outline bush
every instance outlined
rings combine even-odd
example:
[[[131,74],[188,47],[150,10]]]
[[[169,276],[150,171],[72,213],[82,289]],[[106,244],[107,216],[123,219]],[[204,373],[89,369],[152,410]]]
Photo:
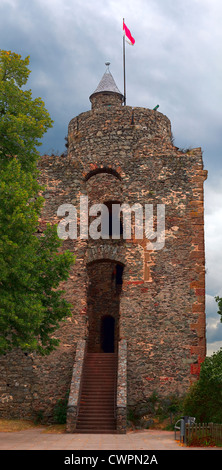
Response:
[[[146,402],[140,402],[133,408],[128,409],[128,423],[139,428],[160,427],[163,429],[174,429],[174,424],[181,415],[183,410],[183,398],[179,397],[176,395],[172,395],[165,397],[159,397],[155,391],[147,398]]]
[[[66,419],[68,400],[68,395],[66,395],[66,398],[58,400],[54,408],[54,422],[57,424],[64,424],[66,423]]]
[[[205,436],[196,436],[187,441],[187,445],[190,447],[215,447],[216,445],[216,444],[212,437],[207,435]]]
[[[222,423],[222,348],[211,356],[206,358],[201,367],[199,379],[191,388],[184,402],[184,415],[188,415],[196,417],[196,422],[207,422]]]

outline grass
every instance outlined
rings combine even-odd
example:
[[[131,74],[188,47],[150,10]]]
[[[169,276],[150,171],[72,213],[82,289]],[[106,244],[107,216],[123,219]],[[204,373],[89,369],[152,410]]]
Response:
[[[66,425],[64,424],[55,424],[51,425],[45,426],[45,430],[44,428],[43,433],[50,433],[57,434],[61,434],[65,433],[66,429]]]
[[[58,434],[65,433],[65,425],[57,424],[59,425],[49,425],[35,424],[33,421],[20,419],[0,419],[0,432],[16,432],[28,430],[30,429],[41,428],[42,432],[47,433],[54,433]]]

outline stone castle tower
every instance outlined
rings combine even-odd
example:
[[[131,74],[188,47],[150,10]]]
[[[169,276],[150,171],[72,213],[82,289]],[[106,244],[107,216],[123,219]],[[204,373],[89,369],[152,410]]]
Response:
[[[124,100],[108,68],[94,93],[90,97],[92,109],[72,119],[68,128],[68,155],[64,157],[44,156],[41,161],[41,182],[46,185],[45,204],[40,223],[43,230],[46,223],[58,223],[68,216],[67,210],[62,213],[65,203],[75,208],[78,222],[77,236],[64,238],[62,249],[72,251],[76,256],[76,261],[64,286],[66,298],[73,304],[72,317],[63,322],[57,334],[61,341],[59,348],[47,358],[18,351],[9,354],[1,360],[2,396],[0,407],[1,415],[32,417],[40,412],[50,419],[56,402],[68,394],[67,431],[111,431],[124,432],[126,428],[126,408],[142,406],[154,391],[163,396],[175,394],[183,395],[198,376],[200,365],[205,356],[205,272],[203,184],[208,174],[203,168],[201,148],[197,148],[186,152],[174,147],[169,119],[158,111],[122,105]],[[145,234],[138,236],[136,214],[133,210],[134,203],[142,209],[142,221],[146,204],[153,208],[154,232],[158,224],[158,207],[165,207],[164,243],[157,250]],[[96,204],[105,204],[110,222],[106,238],[89,236],[89,225],[96,221],[96,213],[89,210]],[[132,232],[124,238],[124,219],[120,216],[120,237],[116,238],[111,221],[115,219],[115,206],[126,204],[132,209]],[[83,210],[87,196],[89,216]],[[66,224],[67,235],[71,225]]]

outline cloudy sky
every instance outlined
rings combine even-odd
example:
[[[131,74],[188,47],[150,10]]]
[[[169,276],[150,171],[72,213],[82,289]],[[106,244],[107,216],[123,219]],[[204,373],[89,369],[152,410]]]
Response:
[[[23,58],[30,54],[30,68],[32,72],[28,84],[32,91],[34,97],[41,96],[54,122],[54,126],[44,138],[41,153],[63,153],[68,123],[73,116],[90,109],[89,95],[95,90],[105,70],[105,61],[111,61],[110,69],[120,90],[123,91],[122,52],[122,21],[123,17],[137,43],[132,47],[126,44],[127,94],[127,105],[152,108],[159,103],[159,111],[168,116],[171,121],[176,146],[183,148],[202,146],[205,167],[208,171],[208,179],[205,184],[205,225],[207,285],[207,333],[208,355],[222,347],[222,328],[214,296],[222,294],[222,158],[221,154],[222,128],[222,0],[136,0],[52,0],[0,0],[0,48],[21,54]]]

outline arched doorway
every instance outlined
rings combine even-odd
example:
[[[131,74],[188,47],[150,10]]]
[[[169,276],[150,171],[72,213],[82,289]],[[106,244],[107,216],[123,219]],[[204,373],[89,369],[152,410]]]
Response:
[[[114,342],[115,338],[115,318],[110,315],[106,315],[101,318],[101,334],[100,338],[101,344],[101,348],[104,353],[113,353],[115,348]]]
[[[120,302],[122,287],[123,265],[119,268],[120,264],[113,260],[103,259],[90,263],[87,267],[88,279],[87,302],[88,328],[88,353],[116,352],[119,338],[119,322]]]

